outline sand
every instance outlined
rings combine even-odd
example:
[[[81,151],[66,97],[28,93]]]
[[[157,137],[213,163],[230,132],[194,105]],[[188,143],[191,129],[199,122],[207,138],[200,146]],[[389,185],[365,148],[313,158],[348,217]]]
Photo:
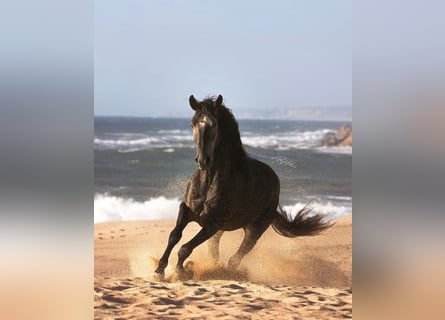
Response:
[[[319,236],[288,239],[278,235],[269,227],[250,254],[244,259],[238,272],[229,272],[224,266],[240,244],[243,234],[241,230],[225,233],[221,240],[221,266],[210,265],[205,243],[197,247],[185,264],[195,273],[191,280],[179,281],[173,272],[179,246],[191,238],[199,229],[198,224],[190,224],[184,232],[183,238],[171,255],[164,282],[155,281],[152,276],[156,263],[166,246],[168,235],[175,221],[147,221],[115,222],[95,224],[95,319],[212,319],[219,318],[234,319],[343,319],[352,318],[352,215],[338,219],[334,226]]]

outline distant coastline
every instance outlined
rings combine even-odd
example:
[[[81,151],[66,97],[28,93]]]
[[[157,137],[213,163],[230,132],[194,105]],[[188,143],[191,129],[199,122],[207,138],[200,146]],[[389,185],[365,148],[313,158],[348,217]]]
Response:
[[[262,117],[264,118],[258,117],[245,117],[241,116],[237,119],[243,121],[245,120],[250,121],[293,121],[316,122],[322,122],[341,123],[345,123],[352,124],[352,119],[342,118],[336,119],[329,119],[331,118],[323,119],[312,119],[290,118],[270,118]],[[117,118],[126,119],[146,119],[167,120],[190,120],[190,116],[156,116],[134,115],[94,115],[95,119]]]
[[[338,107],[312,107],[292,108],[270,109],[266,110],[260,109],[242,109],[238,110],[234,107],[233,110],[237,110],[237,119],[242,120],[277,120],[284,121],[288,120],[295,121],[319,121],[342,122],[352,123],[352,106],[340,106]],[[165,115],[156,115],[152,116],[148,115],[124,115],[112,114],[108,115],[96,114],[93,117],[134,118],[173,119],[190,119],[191,115],[189,111],[185,110],[175,114]]]

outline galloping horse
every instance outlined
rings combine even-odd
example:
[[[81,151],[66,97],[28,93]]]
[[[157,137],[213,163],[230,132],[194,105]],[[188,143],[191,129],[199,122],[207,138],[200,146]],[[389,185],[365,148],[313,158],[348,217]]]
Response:
[[[188,183],[184,197],[180,205],[176,225],[169,235],[168,244],[155,272],[157,279],[164,279],[164,271],[168,264],[168,259],[174,246],[178,243],[187,224],[192,221],[197,222],[202,228],[192,239],[179,249],[176,271],[181,279],[185,274],[183,263],[197,246],[209,239],[209,253],[216,263],[219,258],[219,242],[223,232],[244,228],[244,238],[238,250],[229,260],[228,265],[229,269],[236,269],[245,255],[252,249],[260,237],[270,225],[281,235],[291,237],[315,235],[331,226],[331,222],[325,222],[323,214],[307,215],[311,211],[305,207],[299,211],[293,219],[289,218],[279,205],[280,182],[276,174],[267,164],[249,157],[246,153],[241,142],[238,125],[231,111],[225,107],[221,94],[216,98],[207,98],[199,103],[192,94],[189,99],[190,106],[195,112],[191,122],[196,150],[196,161],[198,168]]]

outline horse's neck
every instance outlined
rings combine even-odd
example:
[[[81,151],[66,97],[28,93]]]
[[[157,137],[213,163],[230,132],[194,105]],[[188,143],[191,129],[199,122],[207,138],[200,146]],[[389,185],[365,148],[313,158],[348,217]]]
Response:
[[[233,176],[239,173],[243,168],[247,166],[247,157],[244,155],[239,155],[232,152],[228,152],[224,153],[222,152],[216,155],[215,166],[209,170],[209,177],[210,181],[214,182],[215,180],[224,182],[227,179],[233,178]]]
[[[219,147],[215,156],[215,157],[221,164],[232,165],[238,167],[243,164],[246,160],[245,152],[242,148],[241,142],[239,142],[239,147],[234,145],[238,145],[238,143],[234,144],[235,143],[227,143]]]

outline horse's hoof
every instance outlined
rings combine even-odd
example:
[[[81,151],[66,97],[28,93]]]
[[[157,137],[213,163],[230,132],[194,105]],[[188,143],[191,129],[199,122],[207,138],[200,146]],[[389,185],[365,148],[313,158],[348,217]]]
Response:
[[[153,275],[153,280],[158,281],[164,281],[165,279],[165,273],[163,272],[157,272],[155,271]]]
[[[178,276],[179,280],[184,281],[190,280],[193,279],[193,275],[194,275],[193,271],[190,269],[184,268],[186,269],[177,269],[176,272]]]
[[[193,271],[189,270],[186,270],[186,271],[179,273],[178,274],[179,279],[182,281],[187,281],[193,279]]]

